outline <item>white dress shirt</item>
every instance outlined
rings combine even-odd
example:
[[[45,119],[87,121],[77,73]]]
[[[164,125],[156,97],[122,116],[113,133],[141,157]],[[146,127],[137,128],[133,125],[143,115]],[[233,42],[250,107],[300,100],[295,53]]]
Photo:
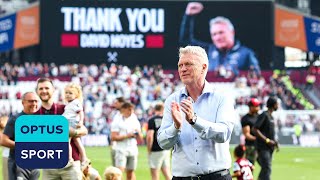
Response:
[[[210,85],[206,80],[205,85],[202,93],[193,104],[193,109],[197,116],[196,122],[192,127],[185,119],[185,113],[182,112],[183,123],[179,130],[175,128],[171,112],[171,104],[174,100],[179,103],[188,96],[186,88],[184,88],[170,95],[165,102],[165,110],[161,126],[157,137],[159,145],[164,149],[169,149],[173,147],[172,164],[172,170],[173,176],[179,177],[196,176],[194,175],[208,174],[217,171],[231,168],[231,156],[229,150],[229,144],[236,117],[232,99],[227,97],[220,93],[215,91],[212,85]]]

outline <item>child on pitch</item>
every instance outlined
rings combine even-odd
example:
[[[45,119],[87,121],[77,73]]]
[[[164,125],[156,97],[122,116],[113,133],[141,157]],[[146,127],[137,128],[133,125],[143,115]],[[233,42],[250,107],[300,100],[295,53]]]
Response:
[[[233,169],[234,173],[232,176],[237,178],[237,180],[253,180],[253,176],[252,171],[254,168],[253,164],[247,159],[244,156],[246,148],[244,145],[237,145],[239,146],[235,147],[234,154],[236,160],[234,163]]]
[[[104,172],[104,180],[121,180],[122,178],[122,172],[119,168],[111,166],[110,166],[106,168]]]
[[[64,109],[64,113],[62,114],[69,122],[69,126],[76,129],[83,125],[84,117],[83,106],[82,104],[83,100],[81,86],[74,83],[71,83],[66,86],[64,90],[65,100],[67,103]],[[86,155],[85,149],[79,137],[71,137],[70,136],[69,141],[70,142],[72,138],[75,144],[79,150],[81,158],[81,164],[85,163],[88,159]],[[70,143],[69,144],[69,161],[73,161],[72,156],[72,149]]]
[[[99,176],[99,172],[96,169],[92,167],[91,162],[89,159],[87,161],[83,163],[81,169],[83,173],[83,177],[82,180],[102,180],[100,174]]]

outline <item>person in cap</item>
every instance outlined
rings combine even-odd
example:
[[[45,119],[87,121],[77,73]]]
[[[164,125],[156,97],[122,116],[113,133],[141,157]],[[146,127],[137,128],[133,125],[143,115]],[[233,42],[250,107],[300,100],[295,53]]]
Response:
[[[245,147],[246,145],[245,157],[253,164],[254,164],[257,157],[257,153],[255,147],[255,142],[256,138],[254,134],[253,127],[256,122],[260,108],[260,101],[256,98],[251,98],[248,103],[249,111],[248,113],[241,118],[242,132],[245,137]]]
[[[272,115],[272,113],[278,109],[278,103],[276,97],[270,97],[267,101],[267,111],[265,111],[259,115],[256,122],[254,126],[254,130],[257,138],[256,141],[258,156],[258,162],[261,167],[261,168],[258,179],[261,180],[270,180],[271,174],[271,168],[273,151],[276,149],[279,150],[278,146],[278,142],[275,139],[275,126],[274,119]]]

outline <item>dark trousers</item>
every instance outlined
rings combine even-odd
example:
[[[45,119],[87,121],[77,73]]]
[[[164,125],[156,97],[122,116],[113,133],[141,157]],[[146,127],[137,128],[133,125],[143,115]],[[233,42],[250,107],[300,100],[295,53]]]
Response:
[[[17,180],[16,168],[16,164],[15,159],[13,159],[9,157],[8,162],[8,174],[9,180]]]
[[[246,152],[245,150],[246,158],[254,165],[257,158],[257,154],[255,146],[247,146],[246,144]]]
[[[17,178],[19,178],[19,180],[38,180],[40,176],[40,171],[37,169],[23,169],[18,166],[17,167]]]
[[[38,180],[40,176],[40,171],[36,169],[31,169],[33,170],[27,169],[23,169],[17,166],[16,163],[15,159],[9,158],[8,161],[8,174],[9,180],[17,180],[18,178],[22,180]]]
[[[272,155],[273,151],[269,150],[258,150],[258,162],[261,167],[261,171],[260,171],[258,179],[261,180],[270,180],[271,173]]]

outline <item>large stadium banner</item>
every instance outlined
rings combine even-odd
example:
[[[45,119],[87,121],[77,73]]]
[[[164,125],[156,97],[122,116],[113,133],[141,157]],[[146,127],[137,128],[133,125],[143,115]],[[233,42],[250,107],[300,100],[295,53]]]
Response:
[[[320,19],[313,17],[308,17],[302,14],[288,9],[281,6],[277,5],[275,9],[275,45],[283,47],[292,47],[300,49],[304,51],[309,51],[314,52],[320,54]]]
[[[320,54],[320,19],[314,19],[306,17],[304,19],[305,23],[305,27],[307,42],[308,50]]]
[[[179,36],[181,28],[181,24],[188,2],[176,1],[113,1],[85,0],[80,1],[68,0],[62,1],[41,1],[41,33],[40,43],[41,45],[41,59],[50,62],[55,62],[59,64],[70,63],[98,64],[103,63],[117,63],[131,66],[138,65],[146,65],[161,64],[164,68],[177,69],[178,49],[182,45],[179,41]],[[205,42],[212,43],[209,30],[209,23],[210,19],[220,15],[229,18],[233,24],[235,28],[236,39],[243,45],[252,49],[259,61],[261,69],[270,69],[270,61],[272,57],[273,35],[273,5],[271,1],[229,1],[225,2],[221,1],[202,1],[203,7],[202,12],[195,16],[194,33],[194,37]]]
[[[15,27],[16,15],[14,14],[15,15],[11,15],[4,17],[0,18],[0,52],[6,51],[11,49],[13,48],[14,34]]]
[[[18,48],[25,47],[37,44],[39,43],[39,37],[40,39],[39,30],[40,30],[39,23],[39,5],[33,7],[31,7],[27,9],[17,12],[16,19],[15,39],[14,40],[14,48]]]
[[[9,50],[16,49],[33,45],[39,44],[39,40],[40,36],[39,31],[40,30],[39,23],[39,5],[37,4],[33,6],[10,15],[5,16],[0,19],[0,52],[4,52]]]
[[[275,44],[282,47],[288,46],[300,49],[306,51],[307,49],[306,38],[304,24],[303,16],[278,7],[275,10]]]

